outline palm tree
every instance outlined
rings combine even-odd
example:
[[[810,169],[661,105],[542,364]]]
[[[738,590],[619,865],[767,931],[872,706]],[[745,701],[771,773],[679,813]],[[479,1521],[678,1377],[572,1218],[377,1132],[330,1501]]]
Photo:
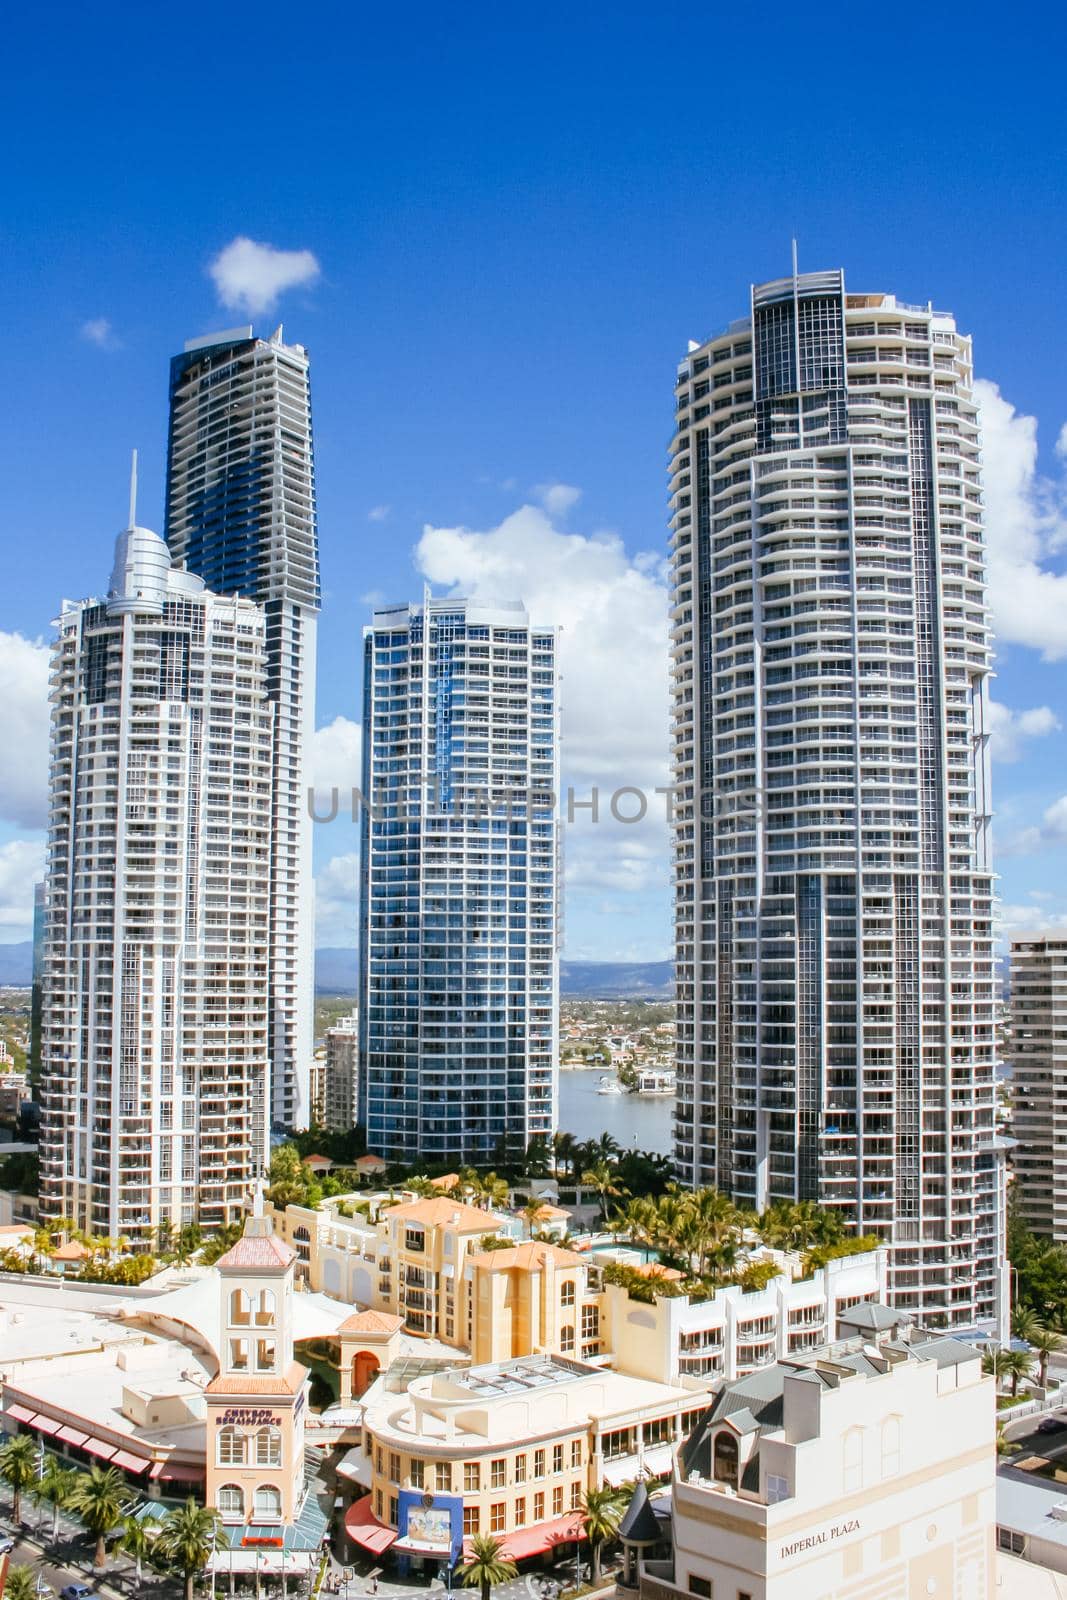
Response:
[[[589,1490],[584,1494],[581,1504],[581,1525],[590,1548],[592,1563],[592,1581],[594,1585],[600,1583],[602,1546],[616,1536],[623,1509],[623,1500],[618,1490],[607,1486]]]
[[[172,1248],[174,1232],[174,1225],[170,1218],[164,1216],[157,1225],[156,1232],[157,1247],[161,1255],[167,1255]]]
[[[0,1449],[0,1476],[11,1486],[13,1498],[13,1520],[17,1526],[21,1520],[22,1493],[36,1482],[38,1459],[38,1448],[32,1437],[24,1434],[15,1436]]]
[[[536,1225],[545,1204],[544,1200],[538,1196],[530,1196],[522,1207],[521,1214],[526,1225],[528,1237],[533,1238]]]
[[[1034,1343],[1035,1339],[1041,1328],[1040,1319],[1028,1306],[1017,1305],[1012,1312],[1011,1321],[1011,1328],[1012,1336],[1027,1343]]]
[[[491,1587],[508,1582],[517,1576],[517,1566],[505,1554],[502,1542],[489,1533],[472,1536],[470,1558],[457,1569],[463,1585],[467,1587],[480,1587],[481,1600],[491,1600]]]
[[[1020,1350],[1008,1350],[1005,1354],[1006,1358],[1001,1371],[1011,1380],[1011,1393],[1013,1398],[1017,1397],[1020,1378],[1029,1378],[1032,1367],[1032,1357],[1029,1352]]]
[[[201,1507],[192,1496],[183,1505],[172,1508],[163,1519],[154,1543],[154,1549],[181,1572],[185,1585],[185,1600],[192,1600],[194,1582],[211,1554],[227,1546],[219,1513],[213,1508]]]
[[[125,1516],[120,1544],[124,1552],[134,1558],[136,1566],[136,1577],[138,1589],[141,1587],[143,1562],[151,1550],[156,1536],[155,1531],[151,1530],[147,1521],[130,1512]]]
[[[604,1160],[600,1160],[588,1169],[582,1172],[581,1182],[583,1186],[590,1188],[598,1195],[602,1223],[606,1218],[609,1207],[608,1201],[622,1198],[626,1192],[617,1182],[613,1171]]]
[[[98,1571],[106,1565],[106,1538],[122,1520],[126,1501],[126,1481],[117,1469],[94,1464],[87,1474],[82,1474],[69,1503],[79,1516],[88,1531],[96,1540],[93,1565]]]
[[[994,1376],[998,1383],[1007,1373],[1010,1352],[1001,1346],[987,1346],[982,1355],[981,1361],[982,1373]]]
[[[557,1132],[553,1137],[553,1164],[556,1176],[560,1176],[560,1168],[573,1174],[574,1170],[574,1153],[576,1141],[572,1134],[565,1132]]]
[[[1027,1339],[1031,1349],[1039,1357],[1039,1384],[1043,1389],[1047,1387],[1049,1358],[1064,1349],[1065,1341],[1063,1335],[1057,1332],[1038,1325],[1032,1331]]]
[[[57,1542],[59,1535],[59,1519],[61,1507],[69,1503],[79,1477],[76,1471],[64,1467],[57,1457],[50,1455],[42,1478],[33,1485],[32,1492],[34,1500],[39,1504],[51,1504],[53,1513],[51,1538],[53,1543]]]
[[[38,1600],[37,1579],[29,1566],[19,1565],[8,1567],[3,1593],[5,1600]]]
[[[507,1204],[510,1192],[510,1187],[506,1180],[491,1171],[487,1174],[481,1183],[481,1203],[485,1209],[490,1210],[503,1208]]]

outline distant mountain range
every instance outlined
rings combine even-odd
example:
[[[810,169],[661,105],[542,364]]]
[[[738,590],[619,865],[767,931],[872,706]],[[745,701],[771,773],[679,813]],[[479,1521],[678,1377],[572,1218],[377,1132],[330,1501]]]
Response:
[[[669,999],[673,997],[673,964],[668,961],[644,963],[561,961],[561,994],[571,997],[584,997]],[[357,958],[354,950],[341,947],[329,947],[317,949],[315,963],[315,983],[317,992],[340,995],[355,994],[357,986]]]

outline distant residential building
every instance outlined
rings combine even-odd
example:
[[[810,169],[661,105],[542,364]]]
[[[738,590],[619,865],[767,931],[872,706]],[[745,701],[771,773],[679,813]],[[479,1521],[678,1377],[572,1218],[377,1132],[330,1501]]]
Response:
[[[850,292],[837,269],[754,285],[743,318],[689,350],[677,369],[671,463],[678,1027],[676,1158],[685,1182],[714,1186],[757,1211],[776,1201],[816,1201],[888,1245],[890,1299],[934,1327],[1007,1320],[1002,1151],[994,1131],[994,978],[988,684],[991,663],[978,413],[970,342],[950,314],[879,292]]]
[[[317,1055],[312,1063],[309,1075],[309,1093],[310,1121],[313,1127],[325,1127],[325,1105],[326,1065],[324,1056]]]
[[[978,1349],[958,1341],[910,1331],[907,1317],[883,1308],[864,1308],[849,1338],[724,1385],[679,1451],[663,1528],[668,1549],[660,1554],[652,1545],[640,1564],[640,1594],[647,1600],[858,1600],[863,1597],[994,1595],[995,1473],[993,1380],[983,1377]]]
[[[193,339],[171,363],[165,535],[172,556],[219,594],[241,596],[265,607],[267,691],[276,709],[270,808],[269,929],[265,948],[271,1081],[270,1116],[282,1128],[307,1126],[310,1116],[308,1079],[313,1053],[313,894],[308,799],[310,743],[314,730],[316,632],[320,590],[308,354],[301,345],[285,345],[280,326],[268,340],[255,338],[249,326]]]
[[[33,913],[31,1015],[28,1072],[31,1084],[39,1082],[41,1057],[42,999],[43,964],[46,926],[46,884],[42,881],[34,885],[34,908]]]
[[[350,1015],[341,1019],[326,1031],[323,1091],[323,1125],[331,1131],[348,1132],[356,1126],[358,1119],[358,1011],[354,1009]]]
[[[31,1100],[32,1092],[27,1073],[4,1070],[0,1072],[0,1119],[9,1122],[18,1122],[22,1108]],[[8,1064],[0,1060],[0,1065]]]
[[[44,1216],[66,1215],[93,1233],[149,1243],[161,1222],[215,1225],[240,1217],[251,1185],[266,1164],[269,1126],[268,986],[270,834],[274,709],[268,695],[265,612],[252,601],[210,593],[200,578],[173,566],[166,545],[153,532],[133,525],[119,537],[108,596],[63,606],[52,651],[49,856],[43,962],[41,1205]]]
[[[1017,935],[1011,941],[1009,974],[1011,1033],[1010,1055],[1013,1068],[1012,1132],[1015,1138],[1013,1198],[1023,1222],[1036,1233],[1067,1244],[1067,934],[1049,931]]]
[[[360,910],[359,1116],[370,1148],[393,1162],[423,1157],[482,1164],[521,1156],[532,1142],[547,1143],[555,1127],[558,1042],[558,721],[556,643],[553,631],[533,623],[521,606],[429,597],[424,604],[377,611],[365,635]]]

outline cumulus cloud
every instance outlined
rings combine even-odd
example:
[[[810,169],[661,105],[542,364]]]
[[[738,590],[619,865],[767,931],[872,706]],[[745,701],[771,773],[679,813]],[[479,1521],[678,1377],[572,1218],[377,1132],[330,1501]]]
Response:
[[[83,323],[80,330],[80,335],[82,339],[104,350],[112,350],[119,347],[119,341],[116,336],[111,321],[105,317],[91,318]]]
[[[350,947],[355,944],[357,919],[358,852],[350,852],[333,856],[318,873],[315,880],[316,907],[315,926],[317,947]]]
[[[996,847],[996,855],[1013,857],[1035,854],[1044,847],[1060,848],[1067,842],[1067,795],[1063,795],[1045,809],[1040,824],[1026,826],[1007,836],[1003,843],[998,839]]]
[[[580,488],[562,483],[535,485],[533,492],[550,516],[561,517],[577,503],[581,497],[582,492]]]
[[[995,632],[1001,639],[1039,649],[1048,662],[1067,657],[1067,574],[1057,569],[1052,560],[1067,543],[1067,474],[1053,479],[1038,473],[1037,419],[1018,412],[993,383],[981,379],[974,385],[981,408],[983,436],[983,472],[989,564],[989,587]],[[1062,429],[1056,451],[1062,461],[1064,433]]]
[[[359,787],[361,780],[361,751],[362,733],[359,723],[338,715],[332,722],[316,730],[312,740],[310,766],[312,783],[318,796],[327,798],[331,789],[338,789],[341,814],[350,808],[350,792],[353,787]]]
[[[1045,910],[1030,904],[1001,903],[997,906],[994,918],[995,929],[1001,941],[1005,942],[1013,936],[1020,933],[1061,928],[1067,926],[1067,913]]]
[[[47,816],[47,787],[49,728],[47,689],[49,652],[45,645],[16,633],[0,631],[0,682],[5,688],[0,700],[0,800],[0,819],[20,827],[44,827]]]
[[[669,718],[667,593],[658,560],[628,557],[621,540],[609,532],[588,537],[562,533],[542,508],[525,505],[492,529],[426,527],[415,554],[419,570],[430,582],[481,600],[522,599],[534,623],[558,627],[561,684],[563,790],[572,786],[578,799],[588,798],[594,785],[600,793],[600,819],[594,824],[587,809],[576,811],[574,824],[564,828],[564,859],[568,885],[577,891],[635,889],[668,885],[667,801],[652,791],[670,782],[668,743]],[[649,796],[647,815],[638,823],[622,823],[610,814],[610,796],[624,785],[639,789]],[[620,799],[619,811],[628,816],[639,808],[634,796]]]
[[[371,508],[367,515],[369,521],[380,523],[385,522],[391,514],[391,506],[388,504],[380,504]]]
[[[45,846],[43,840],[14,839],[0,847],[0,926],[14,939],[30,936],[32,932],[34,891],[35,884],[43,878],[45,869]]]
[[[1024,753],[1026,741],[1059,731],[1061,724],[1052,709],[1045,705],[1017,712],[999,702],[991,701],[989,705],[990,747],[993,759],[1007,765],[1018,761]]]
[[[316,256],[309,250],[285,250],[238,235],[209,263],[208,272],[215,284],[220,302],[225,307],[254,315],[270,311],[285,290],[312,284],[319,278],[321,269]]]

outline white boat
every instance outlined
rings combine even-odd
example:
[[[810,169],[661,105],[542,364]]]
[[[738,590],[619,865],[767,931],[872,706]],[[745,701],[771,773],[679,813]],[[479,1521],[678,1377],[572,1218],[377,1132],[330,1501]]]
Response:
[[[597,1093],[601,1095],[622,1095],[624,1091],[621,1085],[615,1077],[606,1075],[599,1078]]]

